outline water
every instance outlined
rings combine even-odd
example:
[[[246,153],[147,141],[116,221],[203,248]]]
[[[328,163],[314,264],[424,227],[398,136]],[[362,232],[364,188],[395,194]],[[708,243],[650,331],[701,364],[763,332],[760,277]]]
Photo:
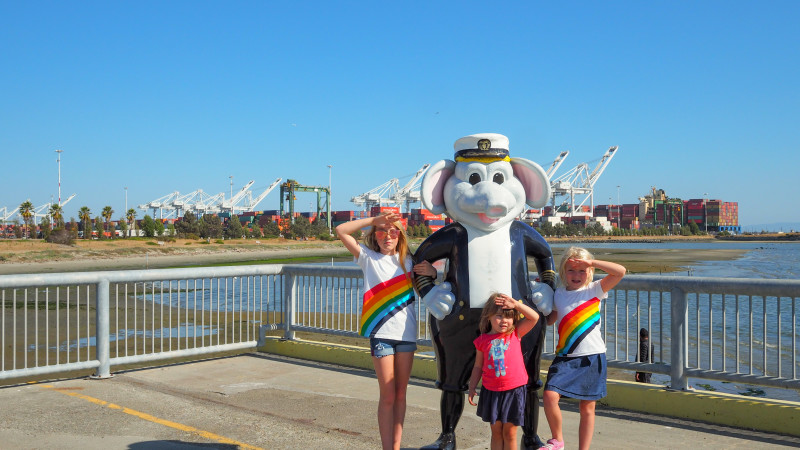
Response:
[[[586,247],[597,248],[630,249],[644,250],[651,249],[677,249],[696,250],[719,249],[746,250],[745,254],[739,259],[723,261],[701,261],[687,267],[692,276],[709,277],[740,278],[793,279],[800,279],[800,243],[748,242],[716,242],[692,242],[632,243],[597,243],[585,244]],[[557,257],[561,250],[574,245],[557,243],[550,246]]]

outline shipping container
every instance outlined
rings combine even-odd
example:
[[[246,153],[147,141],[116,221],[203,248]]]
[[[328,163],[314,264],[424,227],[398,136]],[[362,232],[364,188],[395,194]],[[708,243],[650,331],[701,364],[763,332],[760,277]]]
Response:
[[[380,213],[389,212],[393,212],[397,214],[400,214],[400,209],[401,208],[397,207],[375,206],[371,208],[370,213],[371,211],[371,216],[376,216],[382,214]]]

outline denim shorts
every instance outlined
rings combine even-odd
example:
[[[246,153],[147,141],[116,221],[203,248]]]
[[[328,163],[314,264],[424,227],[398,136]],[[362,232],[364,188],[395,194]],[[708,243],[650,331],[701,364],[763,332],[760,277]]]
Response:
[[[396,353],[407,352],[414,352],[417,348],[416,342],[402,341],[380,338],[370,338],[370,343],[371,355],[378,358],[393,355]]]

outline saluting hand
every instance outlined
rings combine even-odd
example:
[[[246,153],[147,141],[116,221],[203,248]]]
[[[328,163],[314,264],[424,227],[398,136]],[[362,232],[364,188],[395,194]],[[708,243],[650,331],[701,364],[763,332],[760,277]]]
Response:
[[[495,304],[502,307],[504,309],[516,309],[517,304],[517,300],[513,299],[513,298],[505,294],[499,294],[495,299]]]

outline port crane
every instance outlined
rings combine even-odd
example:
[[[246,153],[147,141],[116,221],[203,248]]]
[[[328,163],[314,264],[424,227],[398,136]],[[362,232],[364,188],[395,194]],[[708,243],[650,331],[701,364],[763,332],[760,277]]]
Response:
[[[9,212],[6,206],[2,208],[0,208],[0,222],[4,224],[15,215],[18,211],[18,209],[13,209]]]
[[[285,183],[281,184],[280,191],[281,200],[280,203],[280,217],[284,218],[284,200],[288,201],[288,214],[290,223],[294,223],[295,219],[294,214],[295,210],[294,205],[296,199],[295,192],[315,192],[317,197],[317,218],[323,210],[323,206],[321,197],[324,193],[326,197],[325,207],[328,230],[331,230],[331,208],[330,204],[331,192],[329,187],[311,186],[300,185],[296,180],[290,179]]]
[[[159,219],[180,218],[188,211],[197,215],[210,214],[217,214],[221,212],[228,212],[235,214],[245,211],[252,211],[280,182],[282,178],[278,178],[263,192],[253,199],[250,189],[254,183],[252,179],[234,195],[226,201],[224,192],[211,195],[200,189],[191,192],[187,194],[182,194],[178,191],[173,192],[146,203],[138,205],[139,209],[146,211],[151,210],[154,218],[158,215]]]
[[[412,203],[416,203],[421,201],[421,195],[420,191],[423,174],[425,173],[430,166],[430,164],[424,164],[412,177],[408,183],[391,195],[390,199],[397,204],[401,205],[405,205],[406,212],[410,212],[410,207]]]
[[[34,208],[34,212],[32,217],[34,218],[34,224],[38,224],[37,219],[43,218],[49,216],[49,212],[50,208],[53,204],[52,202],[49,202]],[[60,203],[61,208],[68,203],[77,195],[73,193],[67,199]]]
[[[364,193],[355,196],[351,198],[351,202],[359,207],[364,206],[366,210],[370,210],[373,206],[396,205],[405,205],[407,210],[410,208],[411,203],[419,202],[422,199],[419,191],[423,174],[431,166],[428,164],[424,164],[403,187],[399,187],[399,178],[393,178],[386,182]]]
[[[563,163],[566,158],[569,154],[569,151],[563,151],[559,153],[559,154],[546,170],[545,170],[548,180],[551,180],[553,175],[554,175]],[[523,210],[519,215],[518,219],[524,221],[533,221],[538,219],[542,216],[541,212]]]
[[[232,215],[238,212],[246,212],[253,211],[258,204],[282,181],[282,178],[278,178],[260,194],[254,198],[252,196],[252,192],[248,189],[255,182],[251,181],[228,202],[223,202],[221,206],[222,211],[230,211]],[[236,205],[240,202],[244,203],[240,206]]]
[[[392,203],[392,201],[389,197],[389,193],[396,189],[399,182],[398,178],[393,178],[388,181],[364,193],[352,197],[351,200],[355,205],[359,207],[364,206],[367,211],[374,206],[382,206],[385,204]]]
[[[555,174],[558,169],[562,164],[565,158],[569,155],[569,151],[562,151],[559,155],[551,164],[546,171],[546,175],[550,178]]]
[[[144,204],[138,205],[138,208],[145,211],[152,208],[153,218],[155,218],[157,209],[160,212],[159,217],[160,219],[169,218],[177,212],[174,210],[168,212],[167,216],[164,215],[164,209],[172,209],[172,204],[180,195],[179,191],[176,191]]]
[[[616,153],[618,146],[611,146],[600,159],[597,165],[590,171],[588,162],[579,164],[569,171],[558,177],[551,180],[553,214],[571,216],[578,214],[585,215],[577,210],[589,202],[591,211],[593,211],[594,207],[593,194],[594,186]],[[567,211],[556,211],[556,200],[560,197],[568,197],[560,205]],[[576,196],[583,196],[582,200],[576,204]]]

